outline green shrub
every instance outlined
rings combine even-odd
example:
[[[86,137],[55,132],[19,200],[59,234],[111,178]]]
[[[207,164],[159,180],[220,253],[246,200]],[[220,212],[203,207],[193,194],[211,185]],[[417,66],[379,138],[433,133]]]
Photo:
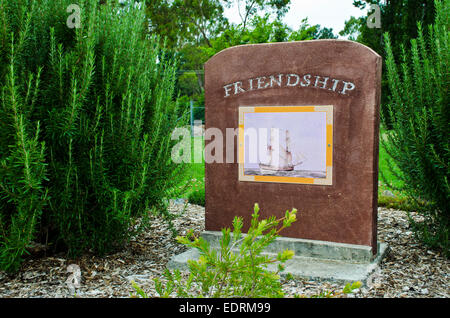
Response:
[[[426,207],[420,210],[425,219],[419,224],[411,220],[416,233],[430,246],[441,248],[449,255],[449,210],[450,190],[449,179],[450,171],[449,167],[450,157],[449,141],[450,131],[450,114],[448,88],[449,84],[448,65],[450,51],[449,46],[449,26],[448,22],[449,0],[435,2],[437,14],[435,24],[430,26],[425,39],[420,23],[418,25],[418,38],[411,40],[411,48],[410,52],[403,49],[400,67],[396,62],[393,54],[389,34],[385,34],[387,58],[386,63],[391,94],[389,107],[391,122],[393,129],[382,142],[386,151],[393,160],[400,173],[396,173],[394,168],[390,171],[402,182],[402,191],[418,202],[426,202]]]
[[[204,207],[205,205],[205,190],[203,189],[198,189],[200,190],[195,190],[195,191],[190,193],[188,199],[189,203],[199,205]]]
[[[174,164],[171,159],[171,149],[175,142],[170,137],[174,127],[185,123],[177,117],[177,107],[173,100],[176,70],[175,61],[158,45],[159,41],[147,33],[147,23],[143,9],[132,6],[122,10],[110,1],[103,5],[96,0],[76,1],[81,9],[81,27],[71,29],[66,24],[69,14],[66,10],[73,0],[16,1],[0,0],[0,253],[0,269],[13,270],[19,266],[22,255],[33,238],[43,238],[56,248],[64,248],[73,257],[87,250],[104,253],[119,247],[147,222],[136,222],[136,217],[146,216],[150,209],[161,211],[170,219],[165,204],[183,175],[184,166]]]
[[[177,237],[179,242],[189,247],[195,248],[201,253],[198,261],[188,260],[189,274],[188,280],[183,279],[181,273],[177,270],[173,273],[166,269],[164,276],[167,281],[165,286],[159,279],[155,279],[156,291],[160,297],[170,297],[174,294],[178,297],[283,297],[278,273],[283,270],[283,263],[293,257],[293,252],[289,250],[282,251],[274,258],[261,254],[264,249],[275,240],[279,233],[285,228],[290,226],[296,219],[297,210],[287,211],[284,217],[277,219],[273,217],[263,220],[259,220],[259,206],[255,204],[251,225],[246,235],[242,235],[243,219],[237,216],[233,222],[233,230],[226,228],[222,230],[222,237],[219,244],[220,250],[212,249],[208,242],[202,238],[198,238],[190,231],[186,237]],[[267,270],[267,264],[278,263],[278,271],[274,273]],[[147,297],[146,293],[135,284],[132,284],[140,297]]]

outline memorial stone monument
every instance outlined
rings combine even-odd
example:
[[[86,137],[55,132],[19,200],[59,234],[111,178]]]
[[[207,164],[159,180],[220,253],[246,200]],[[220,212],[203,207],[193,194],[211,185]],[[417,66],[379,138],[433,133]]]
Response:
[[[296,257],[292,265],[294,274],[316,278],[332,278],[344,280],[365,279],[387,247],[377,243],[377,210],[379,122],[382,58],[368,47],[347,40],[318,40],[311,41],[246,45],[233,47],[222,51],[211,58],[205,65],[205,129],[217,128],[228,141],[217,144],[224,148],[210,151],[217,136],[205,135],[205,183],[206,201],[204,237],[213,243],[217,241],[221,228],[230,227],[234,216],[242,216],[245,224],[249,224],[255,203],[259,203],[261,218],[284,215],[285,211],[294,208],[298,210],[297,221],[282,233],[283,237],[273,245],[274,249],[287,247],[294,250]]]

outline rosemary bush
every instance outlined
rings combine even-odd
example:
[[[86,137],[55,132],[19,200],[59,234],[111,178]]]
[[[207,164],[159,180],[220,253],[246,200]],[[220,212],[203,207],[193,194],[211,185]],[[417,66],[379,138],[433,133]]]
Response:
[[[448,240],[449,230],[450,171],[449,167],[450,157],[449,139],[450,133],[450,115],[448,90],[449,84],[448,64],[450,51],[449,44],[449,26],[448,22],[449,0],[435,1],[437,15],[435,24],[429,26],[426,37],[419,22],[418,27],[418,39],[411,39],[411,48],[409,52],[404,49],[399,66],[393,54],[389,34],[385,34],[387,58],[386,62],[389,82],[391,92],[389,108],[393,129],[387,135],[386,140],[382,140],[383,145],[393,160],[390,164],[391,168],[395,165],[400,171],[399,175],[392,168],[391,171],[404,183],[401,190],[408,194],[410,198],[419,202],[418,207],[424,218],[423,222],[418,223],[411,219],[415,231],[424,242],[434,247],[442,248],[449,256],[449,244]]]
[[[67,26],[69,0],[26,0],[18,1],[0,0],[0,265],[0,269],[15,270],[20,264],[21,257],[32,240],[39,240],[54,248],[67,250],[71,257],[88,250],[101,254],[118,248],[147,222],[136,222],[136,217],[145,217],[150,210],[161,211],[170,221],[170,216],[165,207],[172,190],[183,178],[183,165],[174,164],[170,158],[172,145],[171,130],[185,123],[177,117],[178,109],[173,100],[176,64],[148,31],[144,10],[133,6],[120,8],[111,1],[101,4],[95,0],[80,0],[81,27],[72,29]]]

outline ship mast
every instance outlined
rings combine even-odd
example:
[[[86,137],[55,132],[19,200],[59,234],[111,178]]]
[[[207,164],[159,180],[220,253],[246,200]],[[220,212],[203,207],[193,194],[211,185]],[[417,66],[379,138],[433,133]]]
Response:
[[[291,166],[293,165],[292,158],[292,154],[290,150],[290,137],[289,130],[286,130],[286,162],[287,166]]]
[[[286,153],[290,152],[290,141],[289,130],[286,130]]]
[[[273,158],[273,154],[274,136],[274,128],[272,128],[270,129],[269,138],[269,142],[267,148],[267,153],[269,157],[269,165],[272,165]]]

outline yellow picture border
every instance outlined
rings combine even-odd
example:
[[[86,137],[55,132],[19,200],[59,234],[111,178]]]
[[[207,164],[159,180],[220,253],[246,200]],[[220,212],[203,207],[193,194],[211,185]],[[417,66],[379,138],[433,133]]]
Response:
[[[325,106],[251,106],[253,107],[243,106],[239,107],[239,121],[238,138],[239,142],[238,146],[239,174],[239,181],[261,182],[284,183],[320,185],[332,185],[333,147],[333,105],[327,105]],[[282,112],[326,112],[326,178],[309,178],[291,177],[269,176],[264,176],[244,175],[244,159],[245,155],[244,146],[244,115],[248,113],[279,113]]]

